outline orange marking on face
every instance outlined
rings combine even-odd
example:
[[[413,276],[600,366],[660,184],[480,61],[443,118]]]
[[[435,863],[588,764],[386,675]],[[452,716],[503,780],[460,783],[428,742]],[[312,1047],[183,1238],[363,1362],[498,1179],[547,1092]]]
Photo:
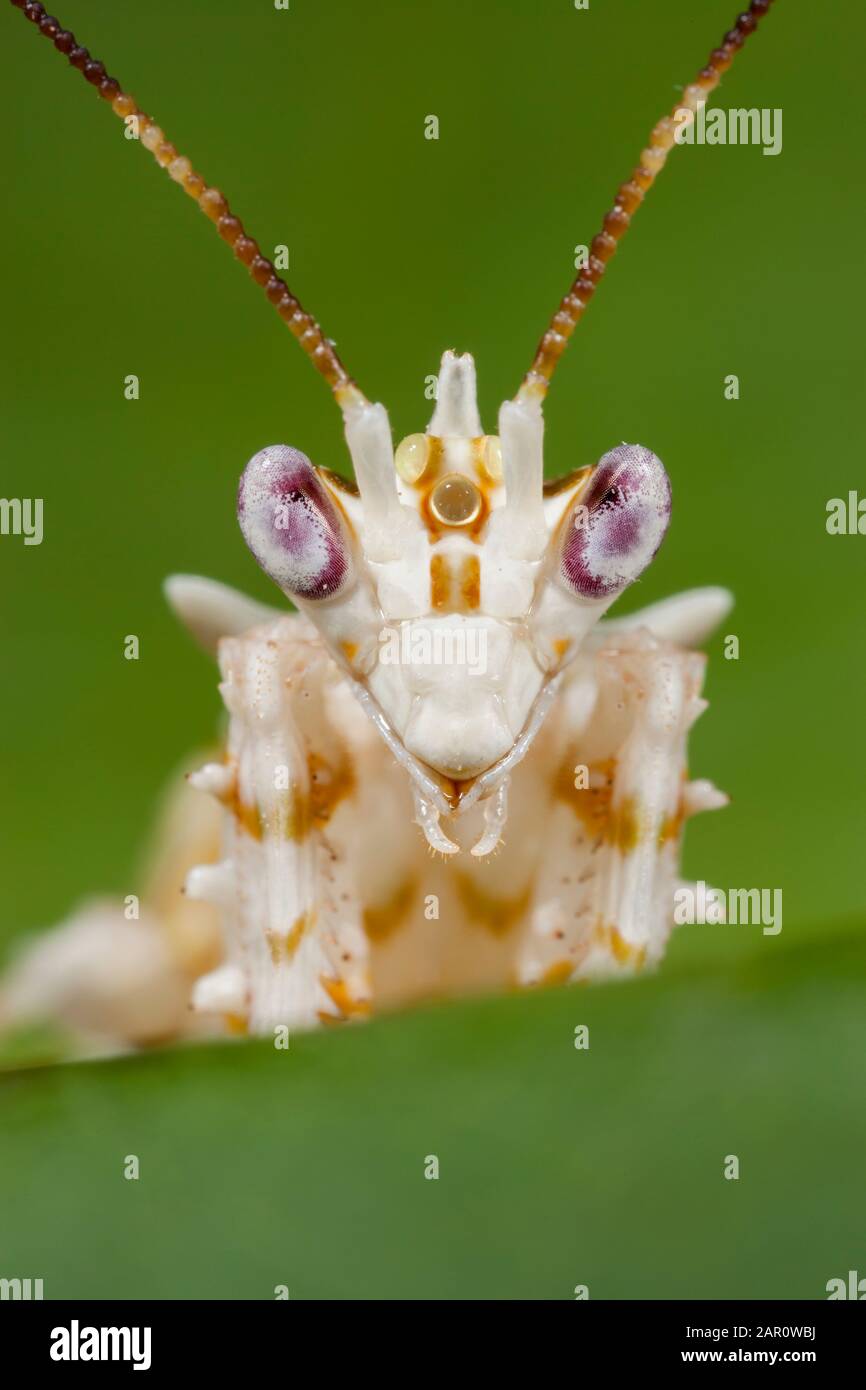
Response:
[[[594,469],[592,465],[587,465],[559,478],[546,480],[543,485],[543,492],[546,497],[555,496],[569,489],[583,487]]]
[[[344,641],[340,643],[341,649],[347,660],[351,665],[354,661],[358,652],[358,644],[348,641]]]
[[[320,477],[329,487],[354,497],[360,497],[360,491],[355,479],[346,477],[320,465],[315,468]]]
[[[246,1017],[231,1013],[224,1014],[224,1021],[227,1031],[234,1036],[246,1036],[248,1033],[248,1025]]]
[[[360,493],[356,481],[343,478],[329,469],[317,468],[316,471],[320,478],[326,484],[326,489],[350,536],[357,539],[357,532],[351,517],[345,507],[341,493],[359,497]]]
[[[569,638],[558,638],[553,640],[552,645],[555,653],[558,659],[562,660],[568,651],[571,644]]]
[[[468,610],[476,610],[480,607],[481,593],[480,560],[476,555],[471,555],[464,558],[461,571],[460,590],[463,607]]]
[[[443,437],[430,435],[428,439],[428,452],[424,478],[426,483],[435,483],[445,471],[445,456]]]
[[[451,594],[451,573],[448,558],[440,553],[432,555],[430,565],[431,595],[431,606],[435,609],[444,609],[449,606]]]

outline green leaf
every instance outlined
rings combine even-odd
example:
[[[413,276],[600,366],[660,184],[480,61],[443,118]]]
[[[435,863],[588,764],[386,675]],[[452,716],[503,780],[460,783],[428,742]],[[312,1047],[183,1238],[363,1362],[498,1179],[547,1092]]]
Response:
[[[563,989],[437,1006],[291,1040],[288,1052],[264,1043],[217,1044],[10,1074],[2,1080],[4,1129],[0,1243],[4,1276],[43,1277],[46,1297],[273,1298],[276,1285],[287,1285],[292,1298],[572,1298],[575,1285],[587,1284],[591,1298],[825,1297],[826,1280],[863,1266],[866,1230],[863,1199],[866,951],[861,931],[795,949],[780,948],[721,972],[668,972],[633,984]],[[124,1179],[124,1159],[134,1153],[141,1163],[138,1181]],[[728,1154],[739,1158],[739,1180],[722,1175]],[[589,1027],[589,1049],[574,1048],[574,1029]],[[438,1157],[439,1180],[425,1179],[425,1161]]]

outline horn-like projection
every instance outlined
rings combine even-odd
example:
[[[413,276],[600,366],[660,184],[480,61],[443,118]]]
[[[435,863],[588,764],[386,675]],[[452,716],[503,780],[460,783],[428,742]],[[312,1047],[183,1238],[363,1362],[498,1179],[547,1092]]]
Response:
[[[429,434],[440,437],[459,436],[470,438],[482,436],[482,427],[477,405],[476,374],[474,360],[471,354],[458,355],[448,349],[443,355],[438,376],[437,389],[437,403],[428,430]]]
[[[539,401],[505,401],[499,412],[499,433],[503,477],[506,499],[499,523],[500,531],[509,554],[518,559],[533,561],[540,558],[547,544],[548,537],[543,508],[543,419]]]
[[[382,404],[364,403],[352,406],[345,411],[345,434],[362,502],[364,521],[364,548],[367,558],[376,562],[393,561],[401,557],[401,542],[406,533],[407,515],[399,499],[390,425],[386,409]]]

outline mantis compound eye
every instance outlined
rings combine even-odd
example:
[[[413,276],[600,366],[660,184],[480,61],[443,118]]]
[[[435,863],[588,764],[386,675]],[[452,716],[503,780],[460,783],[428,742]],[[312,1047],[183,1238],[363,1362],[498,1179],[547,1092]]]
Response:
[[[246,543],[262,569],[290,597],[305,600],[319,600],[334,596],[350,582],[354,569],[348,533],[337,508],[309,459],[301,452],[287,445],[274,445],[261,450],[248,462],[239,484],[237,509],[240,527]]]
[[[560,558],[560,574],[565,583],[582,598],[595,599],[613,596],[638,577],[652,560],[664,538],[670,518],[671,492],[668,477],[660,460],[645,447],[622,444],[604,455],[590,478],[587,486],[567,520]]]

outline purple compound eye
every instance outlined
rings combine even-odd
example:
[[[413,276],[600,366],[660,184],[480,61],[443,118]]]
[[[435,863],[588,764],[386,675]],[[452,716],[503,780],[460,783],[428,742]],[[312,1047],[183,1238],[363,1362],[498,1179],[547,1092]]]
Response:
[[[640,446],[623,444],[604,454],[591,477],[587,488],[567,519],[560,560],[561,577],[578,594],[591,600],[613,596],[637,578],[652,560],[664,538],[670,518],[671,502],[670,484],[663,465],[651,451]]]
[[[339,512],[307,456],[287,445],[274,445],[261,450],[248,462],[239,484],[237,509],[240,527],[246,543],[262,569],[290,597],[316,601],[335,595],[351,580],[353,566],[348,539]]]

